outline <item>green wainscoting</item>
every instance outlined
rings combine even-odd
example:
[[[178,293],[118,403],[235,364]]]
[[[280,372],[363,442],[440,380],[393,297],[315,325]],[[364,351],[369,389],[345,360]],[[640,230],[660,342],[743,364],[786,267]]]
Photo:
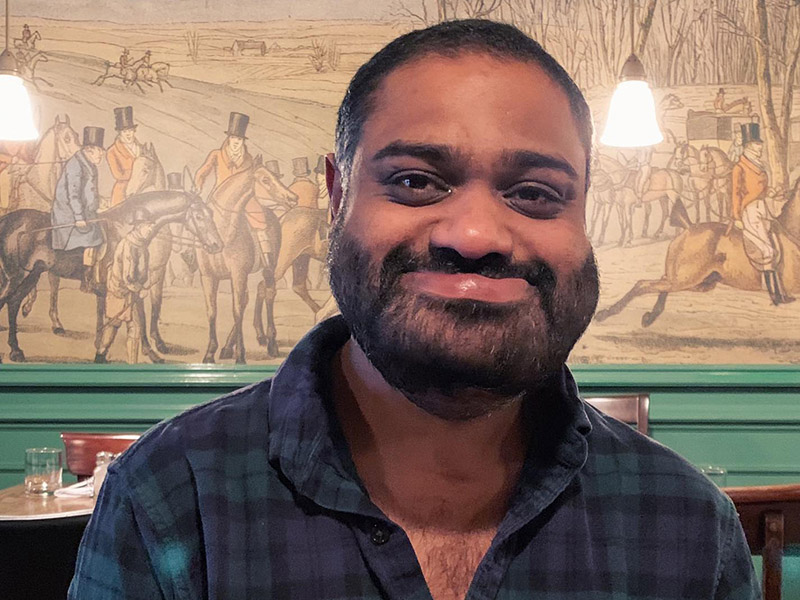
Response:
[[[800,367],[746,366],[593,366],[577,365],[572,368],[585,396],[645,391],[651,395],[651,433],[654,438],[682,454],[694,464],[712,464],[727,468],[729,486],[800,481]],[[60,446],[60,431],[139,432],[192,406],[274,374],[275,367],[186,366],[0,365],[0,489],[22,481],[24,448],[45,445]]]

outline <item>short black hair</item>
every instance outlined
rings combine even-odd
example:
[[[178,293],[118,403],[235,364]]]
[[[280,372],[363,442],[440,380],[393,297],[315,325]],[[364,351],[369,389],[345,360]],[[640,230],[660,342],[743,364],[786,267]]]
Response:
[[[449,21],[402,35],[389,43],[358,69],[350,83],[338,112],[335,145],[337,161],[346,188],[357,146],[360,141],[364,124],[374,107],[374,93],[386,77],[400,66],[427,55],[455,56],[472,51],[484,53],[500,59],[508,59],[534,63],[544,70],[567,95],[580,139],[586,153],[586,185],[588,189],[593,133],[591,112],[583,94],[567,72],[540,44],[512,25],[479,19]]]

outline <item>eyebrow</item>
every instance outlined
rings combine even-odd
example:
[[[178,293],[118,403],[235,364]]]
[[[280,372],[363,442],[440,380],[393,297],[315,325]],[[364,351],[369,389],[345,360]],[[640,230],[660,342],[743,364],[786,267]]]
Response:
[[[516,150],[514,151],[504,151],[501,160],[509,167],[521,170],[533,168],[541,168],[558,170],[563,172],[568,175],[571,179],[575,180],[579,177],[574,167],[567,161],[556,156],[527,150]]]
[[[446,145],[417,143],[400,141],[399,140],[390,143],[379,151],[372,157],[372,161],[378,161],[385,158],[402,156],[418,158],[430,163],[444,163],[453,162],[459,157],[459,153],[451,147]]]
[[[418,158],[432,164],[450,163],[451,164],[460,158],[460,153],[451,147],[446,145],[406,142],[398,140],[390,143],[379,151],[372,157],[372,161],[376,162],[389,157],[399,157],[403,156]],[[506,167],[518,170],[522,170],[534,168],[559,170],[575,180],[579,177],[574,167],[566,160],[553,155],[527,150],[504,150],[501,156],[501,160]]]

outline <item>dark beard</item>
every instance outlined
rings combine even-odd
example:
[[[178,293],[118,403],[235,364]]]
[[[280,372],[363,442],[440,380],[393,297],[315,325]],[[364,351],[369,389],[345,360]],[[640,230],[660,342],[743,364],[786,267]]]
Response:
[[[489,254],[477,260],[466,259],[451,249],[431,247],[427,254],[416,254],[405,244],[392,249],[380,264],[375,264],[357,240],[343,231],[341,219],[336,219],[331,230],[331,247],[328,259],[332,292],[357,344],[385,380],[423,410],[446,420],[465,420],[485,415],[537,388],[561,369],[571,350],[588,325],[596,308],[599,292],[598,273],[592,252],[579,270],[557,281],[553,268],[541,261],[513,264],[501,254]],[[467,299],[444,299],[410,293],[399,283],[403,274],[416,271],[431,271],[449,273],[475,273],[488,277],[520,277],[534,288],[531,301],[499,304]]]

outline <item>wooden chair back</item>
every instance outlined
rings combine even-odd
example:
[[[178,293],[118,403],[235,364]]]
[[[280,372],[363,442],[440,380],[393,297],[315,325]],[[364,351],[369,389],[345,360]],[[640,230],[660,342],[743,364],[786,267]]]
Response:
[[[96,453],[103,451],[115,453],[122,453],[139,438],[141,434],[133,433],[96,433],[74,432],[61,432],[61,438],[65,446],[67,470],[81,479],[87,478],[93,474],[96,463]]]
[[[602,397],[591,397],[583,398],[586,402],[607,415],[635,427],[641,433],[649,435],[649,408],[650,400],[648,394],[629,395]]]
[[[780,600],[782,583],[782,560],[784,548],[800,544],[800,484],[742,487],[728,487],[723,489],[734,501],[751,553],[762,555],[762,588],[763,600]]]

